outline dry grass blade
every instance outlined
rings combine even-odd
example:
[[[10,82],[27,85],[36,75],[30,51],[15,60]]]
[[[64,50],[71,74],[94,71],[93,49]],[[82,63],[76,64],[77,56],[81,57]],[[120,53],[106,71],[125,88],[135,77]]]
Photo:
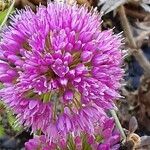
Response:
[[[143,146],[150,145],[150,136],[142,136],[141,138],[141,142],[140,146]]]
[[[142,0],[142,2],[146,4],[150,4],[150,0]]]
[[[138,28],[146,31],[150,31],[150,21],[147,21],[143,22],[135,22],[136,27],[138,27]]]
[[[120,6],[119,12],[120,18],[120,19],[124,32],[125,35],[128,40],[128,44],[129,44],[131,48],[130,50],[140,65],[144,70],[144,74],[146,77],[150,77],[150,64],[146,57],[144,55],[141,49],[138,48],[134,38],[132,32],[130,28],[129,22],[126,15],[125,11],[124,6]]]
[[[141,32],[141,34],[137,37],[136,37],[135,41],[136,39],[136,44],[137,42],[139,46],[139,42],[141,46],[143,41],[143,40],[148,38],[149,35],[150,37],[150,29],[149,31],[145,31]]]
[[[142,3],[140,5],[146,12],[150,12],[150,6],[148,4]]]
[[[138,150],[149,150],[150,148],[150,136],[143,136],[139,138],[141,139],[139,140],[141,140],[139,144],[136,145],[135,149]]]
[[[106,14],[114,10],[120,6],[126,3],[128,1],[126,0],[118,0],[120,1],[116,0],[108,0],[104,2],[103,0],[101,3],[101,0],[99,4],[102,5],[103,5],[101,9],[101,13],[102,11],[105,15]]]

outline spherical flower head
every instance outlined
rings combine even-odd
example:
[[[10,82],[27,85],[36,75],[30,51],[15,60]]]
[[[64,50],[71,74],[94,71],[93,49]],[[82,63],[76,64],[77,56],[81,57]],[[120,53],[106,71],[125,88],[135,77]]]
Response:
[[[101,31],[101,21],[100,16],[96,10],[89,11],[86,7],[82,6],[80,7],[76,5],[72,6],[60,3],[49,3],[47,7],[40,5],[35,14],[30,8],[16,12],[16,15],[11,17],[10,25],[3,30],[2,37],[0,44],[1,61],[0,62],[0,80],[5,87],[0,91],[0,95],[7,105],[12,108],[17,115],[18,121],[25,125],[25,126],[32,127],[32,131],[40,130],[52,140],[61,135],[66,136],[70,133],[77,133],[82,131],[86,131],[90,134],[94,132],[94,124],[104,115],[106,115],[103,110],[113,108],[113,100],[119,97],[118,90],[120,86],[119,82],[122,77],[123,72],[120,67],[122,62],[122,53],[120,49],[121,43],[120,35],[114,35],[113,30]]]

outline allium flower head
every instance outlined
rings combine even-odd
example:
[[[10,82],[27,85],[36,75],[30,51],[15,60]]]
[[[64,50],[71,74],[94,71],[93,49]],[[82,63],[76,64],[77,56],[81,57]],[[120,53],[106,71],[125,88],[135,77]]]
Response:
[[[67,136],[68,133],[78,133],[81,131],[85,131],[91,135],[94,131],[94,124],[103,116],[105,116],[104,109],[108,109],[113,107],[113,100],[119,97],[118,91],[117,91],[120,86],[119,82],[122,76],[123,70],[120,68],[122,60],[122,54],[120,48],[121,40],[119,35],[114,35],[112,30],[101,31],[101,21],[100,16],[95,9],[90,11],[85,7],[79,7],[76,5],[72,6],[60,3],[50,3],[47,7],[43,6],[40,6],[35,13],[29,8],[17,12],[15,16],[11,18],[10,26],[6,27],[3,31],[0,46],[1,59],[0,64],[0,80],[4,86],[0,93],[1,97],[8,106],[12,108],[17,115],[19,121],[26,126],[32,127],[32,131],[40,130],[51,140],[55,139],[59,136]]]

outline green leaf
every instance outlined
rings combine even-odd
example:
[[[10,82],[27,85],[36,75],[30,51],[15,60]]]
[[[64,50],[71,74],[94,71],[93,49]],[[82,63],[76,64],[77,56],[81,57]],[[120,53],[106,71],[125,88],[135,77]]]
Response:
[[[4,136],[5,135],[5,131],[3,126],[4,125],[0,124],[0,137]]]
[[[76,147],[72,136],[71,133],[68,137],[68,150],[76,150]]]
[[[1,90],[4,86],[1,82],[0,84],[0,88]],[[1,17],[1,16],[0,15],[0,17]]]
[[[7,14],[8,8],[6,9],[5,10],[0,12],[0,25],[2,23]]]
[[[7,116],[9,125],[11,126],[13,130],[18,132],[22,130],[22,127],[21,127],[14,122],[16,122],[16,118],[15,117],[12,113],[11,111],[7,111]]]
[[[0,12],[1,19],[0,20],[1,20],[0,25],[0,30],[1,30],[5,23],[6,23],[9,16],[14,10],[14,8],[15,0],[13,0],[11,4],[8,9],[4,10],[5,11]]]
[[[95,137],[97,142],[99,143],[102,142],[103,138],[101,135],[96,135]]]
[[[92,150],[92,149],[90,145],[87,141],[87,137],[86,134],[83,134],[82,141],[82,149],[85,150]]]

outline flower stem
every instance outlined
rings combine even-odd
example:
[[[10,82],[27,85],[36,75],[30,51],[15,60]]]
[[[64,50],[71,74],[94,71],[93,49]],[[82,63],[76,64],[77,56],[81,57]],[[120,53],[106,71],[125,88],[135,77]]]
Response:
[[[120,122],[116,113],[115,110],[110,110],[110,112],[112,116],[115,120],[116,125],[118,128],[121,134],[123,141],[123,143],[126,139],[126,136]]]
[[[9,16],[9,15],[11,12],[14,6],[15,2],[15,0],[13,0],[11,5],[10,6],[4,19],[0,26],[0,31],[6,22]]]

